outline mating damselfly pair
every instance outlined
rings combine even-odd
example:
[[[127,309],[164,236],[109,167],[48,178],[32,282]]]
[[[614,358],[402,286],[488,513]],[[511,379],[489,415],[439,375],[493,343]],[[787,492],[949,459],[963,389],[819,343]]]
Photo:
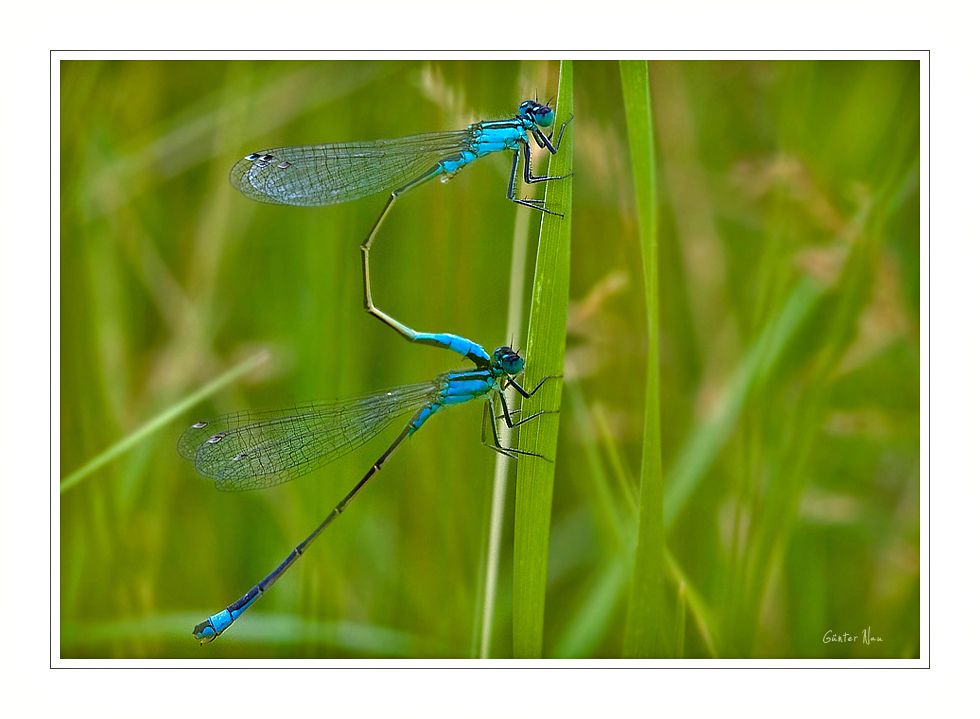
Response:
[[[510,347],[498,347],[491,355],[477,343],[450,333],[418,333],[380,310],[373,304],[368,257],[375,236],[395,201],[403,194],[440,175],[449,177],[479,157],[503,150],[514,151],[506,198],[552,215],[541,200],[517,198],[516,185],[520,156],[524,155],[523,181],[528,184],[567,178],[532,174],[529,135],[539,147],[557,154],[568,120],[563,124],[555,141],[541,129],[553,126],[555,115],[551,107],[529,100],[522,103],[512,119],[476,123],[463,130],[360,143],[341,143],[279,148],[249,154],[232,168],[230,180],[245,196],[265,202],[305,206],[332,205],[357,199],[394,187],[387,202],[361,246],[365,310],[410,341],[451,350],[473,362],[475,369],[444,373],[427,382],[384,390],[345,400],[312,403],[286,409],[235,412],[194,424],[181,435],[177,449],[203,476],[213,479],[218,489],[232,491],[266,488],[294,479],[344,455],[372,439],[397,418],[412,412],[412,418],[356,485],[278,567],[235,602],[195,627],[194,635],[204,643],[216,639],[275,583],[381,468],[399,445],[442,408],[479,399],[485,400],[482,442],[504,456],[539,455],[501,446],[496,432],[496,405],[499,401],[506,426],[515,427],[548,411],[539,411],[515,421],[503,393],[509,386],[528,399],[551,377],[544,377],[532,390],[525,390],[515,379],[524,370],[524,359]]]

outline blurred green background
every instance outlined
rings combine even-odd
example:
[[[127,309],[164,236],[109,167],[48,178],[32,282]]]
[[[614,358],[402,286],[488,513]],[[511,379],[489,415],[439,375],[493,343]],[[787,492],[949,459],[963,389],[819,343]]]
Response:
[[[439,415],[408,443],[291,572],[219,641],[201,649],[190,628],[235,599],[276,565],[348,491],[397,431],[300,480],[264,492],[220,493],[175,452],[184,426],[215,413],[360,394],[464,366],[448,353],[407,343],[362,311],[358,246],[386,200],[385,194],[325,209],[278,207],[248,201],[228,184],[228,170],[245,153],[283,145],[393,137],[510,116],[525,97],[549,98],[557,88],[558,62],[376,62],[62,61],[61,70],[61,477],[65,476],[230,368],[264,351],[271,358],[68,489],[60,497],[60,624],[62,657],[467,657],[476,655],[494,455],[480,444],[480,406]],[[914,61],[689,62],[650,63],[657,155],[661,307],[661,406],[670,574],[666,587],[683,657],[919,657],[919,65]],[[618,64],[576,61],[571,285],[565,381],[555,481],[544,644],[545,657],[619,657],[630,577],[643,426],[646,331],[642,266]],[[491,348],[503,343],[514,224],[531,223],[530,278],[538,218],[504,200],[510,157],[493,156],[468,167],[448,184],[429,183],[398,202],[371,253],[378,307],[418,330],[460,333]],[[512,483],[490,656],[511,655]],[[827,631],[858,642],[824,642]],[[859,641],[866,628],[881,642]]]

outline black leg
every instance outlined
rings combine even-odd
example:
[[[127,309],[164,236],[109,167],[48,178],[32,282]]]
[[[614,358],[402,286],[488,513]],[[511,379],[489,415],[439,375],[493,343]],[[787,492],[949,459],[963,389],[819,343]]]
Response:
[[[558,413],[558,410],[541,410],[514,423],[512,417],[520,411],[511,412],[508,407],[502,390],[499,395],[503,411],[501,416],[505,421],[508,427],[512,429],[524,423],[541,415],[551,413]],[[514,385],[516,389],[518,387]]]
[[[506,389],[508,386],[513,387],[517,390],[519,394],[526,399],[534,395],[547,380],[564,376],[562,375],[549,375],[542,378],[536,386],[529,392],[525,390],[513,379],[507,379],[504,385],[503,389]]]
[[[553,146],[550,141],[553,136],[554,130],[546,136],[540,129],[536,127],[532,128],[532,134],[539,147],[548,149],[553,154],[557,153],[560,146],[562,137],[566,126],[574,118],[571,116],[565,121],[560,129],[558,139]]]
[[[483,421],[481,440],[483,444],[498,453],[516,460],[518,455],[523,454],[534,456],[541,456],[535,454],[526,452],[519,450],[507,448],[501,446],[493,417],[493,399],[488,399],[484,406]],[[487,425],[490,425],[493,437],[493,443],[487,442]]]
[[[514,203],[529,207],[538,210],[547,214],[563,217],[563,214],[549,210],[543,206],[545,200],[531,199],[525,199],[517,198],[515,190],[517,169],[520,154],[520,150],[515,151],[510,180],[508,186],[506,197]],[[525,182],[530,173],[530,156],[528,143],[526,141],[522,143],[525,157]],[[560,178],[542,177],[540,178],[533,178],[530,182],[535,182]]]
[[[525,139],[523,146],[525,160],[524,169],[524,180],[526,184],[533,184],[539,182],[564,179],[571,176],[572,173],[560,176],[534,176],[531,169],[530,146]],[[540,131],[536,128],[532,128],[532,135],[536,138]],[[558,151],[551,147],[549,142],[549,149],[553,154]],[[547,140],[542,134],[541,139]]]
[[[500,443],[494,420],[493,399],[491,398],[486,401],[484,412],[482,435],[481,439],[484,445],[503,455],[516,460],[518,455],[531,456],[546,459],[542,455],[513,448],[505,448]],[[488,443],[486,429],[489,422],[493,437],[493,443]],[[508,426],[512,427],[516,426],[522,422],[511,425],[508,418]],[[504,403],[504,411],[506,417],[508,413]]]

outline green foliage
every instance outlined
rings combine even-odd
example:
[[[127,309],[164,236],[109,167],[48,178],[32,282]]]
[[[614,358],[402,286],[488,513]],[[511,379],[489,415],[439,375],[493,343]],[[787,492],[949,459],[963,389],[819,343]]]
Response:
[[[569,299],[564,375],[524,409],[562,408],[521,428],[520,448],[543,451],[555,464],[521,458],[519,483],[548,490],[515,511],[537,523],[530,574],[514,566],[514,489],[508,497],[490,656],[622,657],[632,585],[647,563],[636,552],[645,503],[639,480],[649,450],[650,312],[643,236],[654,213],[659,266],[659,405],[666,546],[663,616],[653,617],[667,653],[685,657],[907,657],[919,654],[919,68],[915,62],[652,62],[648,68],[656,146],[656,207],[636,205],[636,137],[615,62],[575,62],[575,118],[550,169],[572,166],[575,178],[547,186],[548,206],[576,201],[560,223],[546,217],[524,306],[533,306],[525,386],[561,368],[563,282]],[[62,657],[453,657],[473,655],[495,455],[479,444],[480,407],[462,407],[436,417],[404,447],[288,575],[221,639],[202,649],[189,633],[194,624],[242,594],[320,521],[391,439],[380,439],[303,479],[260,493],[220,494],[176,454],[176,439],[187,424],[218,412],[345,396],[426,378],[462,365],[446,352],[407,344],[361,310],[359,245],[386,197],[315,209],[268,206],[246,200],[228,185],[227,173],[240,155],[285,144],[398,137],[513,114],[520,99],[559,93],[558,62],[67,62],[61,70],[61,477],[79,476],[60,497],[60,629]],[[374,245],[372,265],[377,306],[418,330],[456,332],[492,348],[506,343],[507,276],[515,207],[503,198],[510,158],[482,158],[446,184],[430,183],[400,200]],[[180,402],[261,353],[270,359],[185,412]],[[823,643],[826,631],[859,635],[868,626],[881,643]],[[563,64],[558,117],[571,111],[569,64]],[[568,272],[546,254],[561,257],[561,231],[571,232]]]
[[[657,237],[655,147],[649,73],[647,62],[623,60],[620,66],[638,220],[638,232],[643,263],[648,329],[645,382],[644,423],[639,495],[637,540],[624,640],[624,656],[632,658],[666,656],[665,602],[663,580],[666,550],[660,414],[659,289],[659,262]]]
[[[545,614],[545,593],[547,581],[547,563],[555,466],[553,462],[558,440],[558,414],[550,414],[559,407],[566,338],[565,321],[568,311],[570,260],[572,188],[570,180],[574,125],[566,126],[560,150],[549,168],[549,176],[566,178],[546,184],[545,198],[548,208],[560,215],[547,215],[543,218],[536,260],[530,313],[528,359],[533,368],[527,372],[527,390],[533,389],[544,377],[551,377],[534,396],[527,411],[549,411],[523,428],[521,449],[540,455],[549,461],[526,460],[520,463],[517,473],[514,542],[514,656],[522,658],[541,658]],[[563,123],[572,116],[573,99],[572,62],[562,62],[559,78],[557,120]]]

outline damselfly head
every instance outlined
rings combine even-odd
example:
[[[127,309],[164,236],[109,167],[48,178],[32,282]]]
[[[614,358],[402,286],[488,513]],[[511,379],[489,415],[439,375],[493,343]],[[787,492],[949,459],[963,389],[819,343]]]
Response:
[[[521,117],[525,117],[531,120],[539,127],[548,127],[553,124],[555,117],[554,111],[550,106],[541,104],[533,100],[526,100],[519,105],[518,114]]]
[[[525,363],[524,359],[515,351],[509,347],[503,346],[495,349],[493,357],[495,362],[503,371],[512,376],[519,373],[524,369]]]

